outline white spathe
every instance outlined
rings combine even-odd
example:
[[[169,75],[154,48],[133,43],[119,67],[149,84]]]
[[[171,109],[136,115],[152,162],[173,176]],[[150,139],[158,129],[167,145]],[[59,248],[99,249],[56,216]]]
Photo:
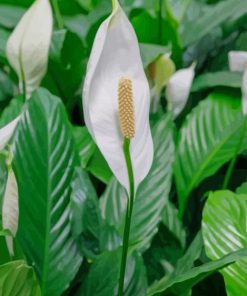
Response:
[[[23,92],[23,80],[25,81],[27,98],[29,98],[32,91],[38,87],[46,72],[48,60],[48,56],[52,33],[53,19],[51,6],[49,0],[36,0],[23,16],[19,22],[8,40],[6,48],[7,56],[10,63],[18,75],[20,88]]]
[[[242,110],[244,115],[247,115],[247,68],[246,68],[243,75],[242,82]]]
[[[10,169],[8,175],[6,187],[3,202],[2,213],[2,217],[3,229],[9,230],[13,236],[15,236],[17,231],[18,225],[19,212],[18,201],[18,189],[16,179],[14,173],[12,169]],[[13,240],[12,236],[6,236],[6,242],[10,255],[13,256],[14,254],[13,244]]]
[[[189,96],[192,83],[194,78],[195,72],[195,65],[194,63],[191,67],[184,69],[179,70],[175,72],[175,73],[170,79],[167,84],[166,91],[166,96],[168,103],[168,107],[170,111],[172,111],[174,118],[176,118],[181,112],[185,106],[187,102]]]
[[[242,91],[242,110],[244,115],[247,115],[247,52],[243,51],[230,51],[228,54],[229,63],[229,67],[231,71],[243,72],[242,85],[241,89]]]
[[[132,80],[135,115],[135,136],[131,141],[130,149],[136,188],[149,172],[153,158],[153,144],[150,130],[149,121],[150,94],[148,82],[143,69],[137,38],[131,25],[118,2],[114,0],[113,3],[114,8],[112,13],[101,25],[96,36],[89,61],[84,85],[83,96],[84,117],[87,126],[90,132],[114,174],[121,184],[129,191],[129,184],[127,170],[123,152],[123,137],[121,133],[118,111],[118,86],[119,80],[123,77],[127,77]]]
[[[231,71],[243,72],[247,66],[247,52],[243,51],[231,51],[228,53],[229,67]]]
[[[0,128],[0,151],[4,148],[10,139],[13,134],[16,127],[19,121],[20,117],[19,115],[17,118],[16,118],[12,121],[2,128]]]

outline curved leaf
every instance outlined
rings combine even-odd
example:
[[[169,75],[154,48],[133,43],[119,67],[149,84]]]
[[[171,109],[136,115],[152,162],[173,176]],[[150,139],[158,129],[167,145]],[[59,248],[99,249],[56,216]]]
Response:
[[[80,295],[87,296],[117,296],[117,291],[119,275],[121,258],[121,249],[117,249],[110,252],[105,252],[99,256],[95,262],[93,263],[89,272],[88,277],[85,284],[82,288],[78,296]],[[128,257],[126,268],[125,280],[124,293],[125,296],[142,296],[146,294],[147,285],[146,272],[141,256],[135,253]]]
[[[197,267],[195,267],[184,273],[175,276],[167,277],[162,278],[160,281],[156,282],[150,287],[148,291],[147,296],[152,296],[157,295],[155,296],[172,295],[182,295],[190,289],[195,285],[213,273],[219,270],[228,266],[236,261],[241,260],[245,257],[247,257],[247,249],[242,249],[244,250],[237,251],[225,256],[221,259],[209,262]],[[242,295],[241,293],[236,295]]]
[[[37,283],[34,272],[32,267],[27,266],[23,261],[14,261],[0,266],[0,295],[9,296],[41,296],[40,289]]]
[[[3,111],[0,117],[0,128],[4,127],[5,125],[9,123],[13,120],[20,115],[23,105],[23,100],[22,96],[19,96],[12,99],[9,104]]]
[[[76,168],[74,178],[72,184],[71,206],[72,214],[71,212],[72,231],[75,237],[79,240],[80,244],[80,248],[85,256],[90,258],[94,258],[99,252],[100,246],[99,247],[101,224],[102,226],[98,199],[97,195],[93,186],[86,172],[81,168]]]
[[[153,237],[158,230],[158,224],[161,219],[162,210],[167,202],[171,184],[173,157],[174,153],[173,132],[173,127],[170,114],[160,119],[153,130],[154,152],[154,160],[149,174],[141,184],[137,192],[134,204],[130,237],[130,243],[133,247],[143,251],[148,248]],[[121,235],[123,234],[127,197],[124,190],[115,179],[108,185],[106,192],[100,200],[103,219],[106,219],[109,224],[117,228]]]
[[[244,118],[242,113],[239,99],[229,95],[211,94],[208,98],[200,103],[188,116],[179,133],[177,153],[174,170],[177,189],[179,197],[179,208],[180,214],[183,214],[189,195],[193,189],[199,185],[201,181],[217,172],[219,168],[233,157],[239,144],[240,139],[244,126]],[[247,130],[243,142],[239,154],[247,144]]]
[[[178,215],[178,211],[174,205],[170,202],[167,202],[162,213],[162,222],[169,231],[177,238],[180,243],[182,248],[186,247],[185,246],[186,240],[186,233],[181,220],[179,219]]]
[[[202,227],[205,246],[207,256],[213,260],[219,259],[225,255],[238,250],[244,247],[247,248],[247,195],[237,195],[229,191],[219,191],[210,194],[203,212],[203,222]],[[221,272],[224,277],[228,296],[243,295],[247,295],[247,287],[246,283],[247,275],[247,258],[244,258],[224,269]]]
[[[15,135],[12,146],[14,157],[13,165],[16,175],[19,191],[19,226],[17,235],[28,261],[34,265],[41,285],[42,295],[60,295],[66,289],[78,270],[82,259],[71,233],[70,217],[70,187],[75,165],[78,165],[79,161],[74,149],[71,130],[63,105],[59,99],[53,96],[47,90],[39,89],[28,102]]]

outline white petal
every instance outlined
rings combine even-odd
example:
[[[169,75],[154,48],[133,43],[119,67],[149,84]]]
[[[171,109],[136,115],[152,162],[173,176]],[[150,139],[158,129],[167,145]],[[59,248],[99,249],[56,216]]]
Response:
[[[143,68],[137,39],[134,31],[130,23],[116,0],[114,2],[114,11],[102,24],[97,32],[88,66],[84,87],[83,96],[84,114],[85,120],[89,130],[104,156],[113,172],[122,185],[128,190],[128,176],[122,148],[123,141],[123,137],[121,133],[118,115],[118,83],[120,78],[127,77],[132,79],[135,110],[136,128],[136,135],[131,141],[131,155],[133,166],[136,188],[141,181],[145,178],[151,166],[153,155],[153,146],[149,124],[149,114],[150,96],[148,83]]]
[[[243,114],[246,115],[247,115],[247,70],[246,68],[243,75],[242,84],[242,106]]]
[[[167,85],[166,90],[166,97],[168,101],[168,105],[169,107],[173,112],[174,117],[177,117],[186,105],[190,92],[191,87],[194,77],[195,73],[194,69],[195,65],[193,65],[190,67],[185,69],[179,70],[172,76]]]
[[[38,87],[46,72],[48,59],[48,55],[52,32],[52,12],[49,0],[36,0],[34,3],[23,16],[8,40],[6,49],[8,58],[10,63],[17,73],[21,82],[24,74],[26,85],[27,98],[29,97],[32,91]]]
[[[236,71],[243,72],[244,70],[247,66],[247,52],[243,51],[231,51],[228,53],[229,65],[231,71]]]
[[[0,151],[4,148],[10,139],[15,130],[16,126],[17,125],[20,118],[20,116],[18,116],[18,117],[2,128],[0,130]]]
[[[18,189],[16,179],[14,173],[11,168],[9,172],[3,201],[2,216],[3,228],[6,229],[10,230],[13,236],[15,236],[17,231],[18,225],[19,212],[18,201]],[[10,254],[14,256],[13,243],[13,238],[7,235],[6,240],[7,246]]]

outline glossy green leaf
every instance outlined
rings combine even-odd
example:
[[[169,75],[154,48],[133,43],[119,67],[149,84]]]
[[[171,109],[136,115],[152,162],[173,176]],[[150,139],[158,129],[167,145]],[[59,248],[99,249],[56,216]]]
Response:
[[[167,229],[177,238],[180,243],[182,248],[186,247],[185,246],[186,240],[186,233],[181,220],[180,219],[178,215],[178,211],[174,205],[170,202],[168,201],[164,208],[163,212],[162,213],[162,222]]]
[[[25,9],[21,7],[10,5],[8,5],[0,4],[0,12],[1,10],[0,19],[0,25],[6,28],[11,29],[15,27],[18,22],[25,11]]]
[[[242,73],[234,72],[223,71],[219,71],[219,72],[210,73],[206,73],[199,76],[194,80],[191,91],[196,92],[204,89],[222,86],[237,88],[241,88],[242,82]]]
[[[90,159],[93,155],[96,149],[96,145],[93,140],[91,136],[86,127],[79,127],[75,126],[77,127],[73,127],[73,133],[76,145],[79,152],[82,167],[85,168],[86,168],[88,163]]]
[[[0,117],[0,128],[5,126],[5,125],[9,123],[13,120],[20,115],[23,105],[23,100],[22,96],[19,96],[12,99],[7,107],[5,108]]]
[[[213,260],[221,258],[225,255],[230,253],[247,247],[247,194],[243,195],[238,195],[228,191],[218,191],[210,194],[205,206],[203,213],[202,227],[205,246],[207,256]],[[228,296],[242,295],[247,295],[247,289],[246,283],[247,275],[247,257],[238,261],[227,268],[223,269],[221,272],[224,278]]]
[[[241,194],[247,194],[247,182],[245,182],[241,184],[242,185],[238,187],[236,191],[236,193]]]
[[[14,156],[13,166],[16,174],[19,191],[19,226],[17,236],[30,264],[34,264],[41,286],[42,295],[60,295],[67,288],[77,272],[82,260],[81,256],[76,243],[72,236],[70,221],[70,197],[71,191],[70,187],[75,167],[79,163],[78,156],[75,151],[71,128],[61,101],[46,90],[40,88],[28,102],[15,134],[12,147]]]
[[[99,253],[100,233],[102,223],[101,218],[98,199],[94,188],[86,172],[81,168],[76,168],[74,178],[72,183],[71,206],[72,211],[71,216],[72,226],[72,230],[74,237],[78,239],[80,248],[83,254],[89,258],[93,258]]]
[[[186,23],[186,25],[183,29],[182,40],[184,47],[186,47],[192,43],[197,41],[201,38],[208,34],[213,30],[221,25],[225,22],[230,18],[238,17],[238,18],[246,14],[247,10],[247,7],[245,2],[241,0],[225,0],[227,1],[222,1],[210,7],[202,14],[200,18],[196,19],[192,18],[190,22]],[[194,24],[196,20],[196,25]]]
[[[162,211],[168,200],[168,195],[170,190],[172,173],[172,167],[174,156],[173,127],[170,115],[168,114],[160,119],[153,130],[154,151],[154,160],[150,171],[147,177],[141,184],[137,192],[134,204],[130,237],[130,244],[133,247],[143,251],[148,248],[153,237],[158,230],[158,225],[161,220]],[[122,237],[124,226],[127,196],[123,188],[113,179],[107,188],[105,193],[100,200],[102,213],[103,218],[111,225],[117,228]]]
[[[197,187],[201,181],[217,172],[219,168],[233,157],[236,151],[236,147],[239,143],[244,124],[244,118],[242,114],[239,98],[233,96],[220,94],[211,94],[208,98],[203,101],[196,107],[192,111],[187,117],[179,133],[177,153],[174,170],[175,174],[175,179],[179,197],[179,206],[180,214],[183,214],[188,198],[193,189]],[[239,154],[247,144],[247,131],[242,144]]]
[[[7,61],[6,56],[5,50],[7,41],[10,34],[8,31],[1,28],[0,29],[0,62],[5,62]]]
[[[184,273],[180,274],[176,276],[171,275],[170,277],[163,277],[160,281],[156,282],[150,287],[148,291],[147,296],[181,295],[185,292],[192,288],[193,286],[209,276],[210,275],[219,270],[228,266],[236,261],[241,260],[245,257],[247,257],[247,249],[242,249],[244,250],[237,251],[225,256],[221,259],[209,262],[197,267],[195,267]]]
[[[111,295],[113,296],[117,296],[117,291],[120,268],[121,254],[121,249],[117,249],[110,252],[106,252],[99,256],[95,262],[93,263],[89,272],[88,277],[84,286],[82,287],[81,292],[78,296],[107,296]],[[129,296],[135,295],[137,296],[141,296],[146,294],[147,284],[145,266],[144,268],[142,258],[136,253],[128,257],[126,269],[124,291],[124,295]]]
[[[0,266],[0,295],[7,296],[41,296],[40,290],[32,267],[27,266],[23,261],[13,261]]]

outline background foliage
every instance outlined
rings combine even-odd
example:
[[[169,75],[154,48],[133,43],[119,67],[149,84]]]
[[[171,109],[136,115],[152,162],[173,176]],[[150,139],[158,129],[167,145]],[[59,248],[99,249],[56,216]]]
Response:
[[[218,295],[246,295],[246,262],[247,234],[246,224],[247,210],[246,162],[247,139],[246,121],[241,112],[241,74],[229,72],[227,55],[230,50],[247,50],[247,6],[244,0],[122,0],[121,3],[135,30],[139,40],[144,68],[154,61],[162,54],[171,51],[177,69],[190,66],[192,62],[197,61],[196,75],[186,107],[180,116],[173,122],[171,114],[167,111],[165,95],[162,91],[160,108],[156,114],[150,114],[155,151],[154,160],[150,173],[139,188],[135,202],[130,239],[130,251],[125,282],[125,295]],[[24,114],[11,142],[14,153],[13,166],[18,181],[20,218],[17,236],[14,240],[15,254],[13,258],[9,256],[5,241],[6,231],[0,230],[0,295],[77,295],[103,296],[116,295],[126,203],[126,194],[113,176],[107,164],[88,132],[83,119],[81,92],[87,62],[95,35],[100,23],[111,13],[111,0],[59,0],[65,28],[58,30],[55,24],[49,56],[48,70],[41,87],[26,104],[18,93],[16,75],[9,65],[6,57],[5,48],[8,37],[22,15],[33,0],[0,0],[0,127],[6,125],[20,113]],[[0,208],[6,186],[7,172],[4,155],[0,155]],[[221,191],[226,170],[235,153],[239,154],[228,189]],[[235,150],[243,136],[240,149]]]

